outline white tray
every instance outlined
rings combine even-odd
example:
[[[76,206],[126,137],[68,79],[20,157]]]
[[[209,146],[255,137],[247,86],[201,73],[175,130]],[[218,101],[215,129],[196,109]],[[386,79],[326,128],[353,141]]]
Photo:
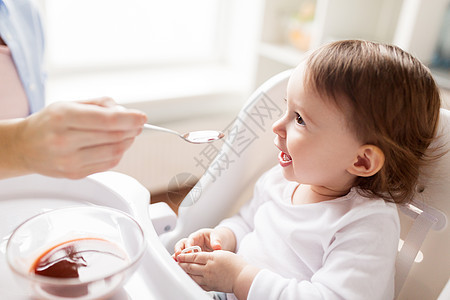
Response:
[[[126,175],[114,172],[106,172],[92,175],[82,180],[57,179],[38,175],[29,175],[0,181],[0,299],[17,300],[25,300],[32,299],[32,295],[25,294],[14,278],[5,260],[6,244],[11,233],[17,226],[30,217],[42,212],[58,208],[77,206],[96,205],[112,207],[126,212],[135,217],[144,229],[148,245],[147,250],[140,262],[140,266],[123,288],[111,298],[111,300],[136,299],[210,299],[203,290],[196,285],[176,264],[161,243],[152,225],[148,215],[149,194],[147,190],[134,179]]]

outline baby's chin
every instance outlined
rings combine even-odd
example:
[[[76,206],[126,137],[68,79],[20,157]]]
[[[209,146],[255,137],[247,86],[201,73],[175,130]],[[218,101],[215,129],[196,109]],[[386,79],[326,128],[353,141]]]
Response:
[[[309,180],[305,180],[305,178],[300,178],[294,173],[292,169],[288,168],[283,168],[282,172],[285,179],[291,182],[295,182],[302,185],[313,185],[316,183]]]
[[[300,183],[296,177],[293,173],[291,169],[290,171],[288,168],[283,168],[282,172],[284,177],[286,180],[295,182]]]

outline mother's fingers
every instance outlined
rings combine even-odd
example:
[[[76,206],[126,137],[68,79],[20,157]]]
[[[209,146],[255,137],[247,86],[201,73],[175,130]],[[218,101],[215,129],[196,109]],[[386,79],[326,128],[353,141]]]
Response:
[[[131,109],[124,109],[123,107],[115,106],[108,107],[90,104],[75,102],[65,102],[63,103],[56,103],[48,107],[55,119],[64,122],[70,128],[92,130],[127,130],[140,128],[146,122],[147,118],[143,112]]]
[[[84,107],[78,111],[74,111],[73,115],[69,119],[68,125],[74,128],[84,129],[111,130],[126,130],[138,128],[141,128],[148,118],[142,112],[135,110],[128,110],[106,109],[92,105],[92,108],[88,109]]]
[[[117,165],[122,157],[125,151],[130,147],[133,142],[134,138],[130,138],[114,144],[108,144],[85,148],[54,158],[53,171],[49,171],[48,175],[60,177],[65,177],[73,179],[82,178],[90,174],[108,170]]]
[[[81,100],[76,102],[87,104],[92,104],[105,107],[109,107],[116,106],[117,104],[112,98],[108,97],[98,97],[100,98],[96,98],[85,100]]]
[[[85,165],[87,165],[101,162],[112,161],[120,160],[124,153],[132,144],[134,140],[134,136],[114,143],[96,145],[83,148],[79,150],[79,158],[81,162]]]
[[[70,149],[78,149],[91,147],[103,145],[119,143],[125,140],[136,137],[143,130],[140,128],[136,129],[123,131],[113,130],[109,131],[89,130],[80,130],[70,129],[62,135],[59,136],[60,141],[58,146],[63,147],[65,146]]]

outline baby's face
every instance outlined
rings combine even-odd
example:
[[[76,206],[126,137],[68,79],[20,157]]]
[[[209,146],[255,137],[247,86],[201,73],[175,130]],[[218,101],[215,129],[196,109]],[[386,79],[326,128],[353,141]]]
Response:
[[[331,100],[325,99],[319,95],[306,89],[303,84],[305,67],[303,64],[296,68],[289,81],[287,91],[287,107],[284,116],[273,125],[273,130],[276,134],[275,145],[281,150],[279,158],[280,164],[283,168],[284,176],[289,180],[304,184],[315,185],[338,190],[347,188],[355,177],[346,171],[357,160],[357,150],[362,145],[348,126],[344,115]]]

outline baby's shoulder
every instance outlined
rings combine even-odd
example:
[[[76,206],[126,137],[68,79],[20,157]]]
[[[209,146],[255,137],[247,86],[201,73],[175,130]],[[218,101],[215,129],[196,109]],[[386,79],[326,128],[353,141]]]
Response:
[[[345,219],[347,219],[347,222],[364,222],[362,223],[376,222],[374,223],[390,220],[395,224],[399,223],[398,211],[395,203],[391,203],[384,200],[380,198],[370,198],[366,197],[359,193],[357,189],[352,189],[351,194],[346,204],[347,208],[347,211],[345,215]]]

